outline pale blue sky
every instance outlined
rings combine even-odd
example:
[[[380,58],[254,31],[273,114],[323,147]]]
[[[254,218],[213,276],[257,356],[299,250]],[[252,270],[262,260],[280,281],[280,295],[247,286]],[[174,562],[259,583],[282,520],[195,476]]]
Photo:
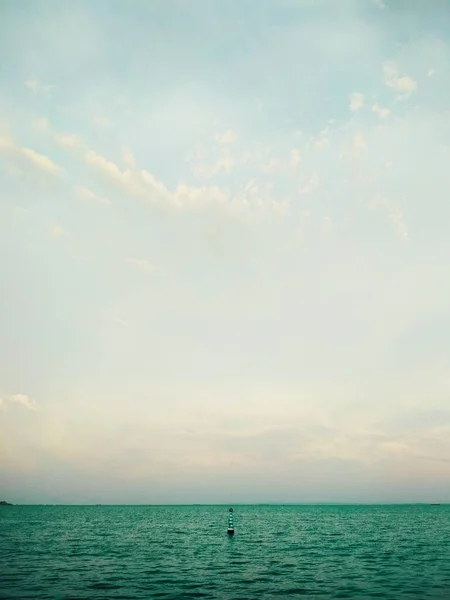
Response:
[[[7,501],[33,502],[450,501],[450,119],[450,2],[445,0],[293,0],[94,1],[4,0],[0,6],[0,491]]]

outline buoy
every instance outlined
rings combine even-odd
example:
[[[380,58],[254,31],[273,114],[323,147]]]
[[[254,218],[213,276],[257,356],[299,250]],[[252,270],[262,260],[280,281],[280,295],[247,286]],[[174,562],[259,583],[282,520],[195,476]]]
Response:
[[[234,535],[234,523],[233,512],[233,508],[231,508],[229,509],[228,520],[228,525],[227,534],[231,536]]]

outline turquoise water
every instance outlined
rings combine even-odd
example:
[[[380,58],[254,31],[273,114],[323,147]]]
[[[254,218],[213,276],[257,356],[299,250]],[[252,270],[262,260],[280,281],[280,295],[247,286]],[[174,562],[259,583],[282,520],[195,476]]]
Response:
[[[235,506],[235,537],[227,537],[228,506],[110,506],[66,507],[28,506],[0,507],[0,599],[13,599],[164,599],[215,598],[223,600],[248,600],[264,598],[383,599],[450,600],[450,506]]]

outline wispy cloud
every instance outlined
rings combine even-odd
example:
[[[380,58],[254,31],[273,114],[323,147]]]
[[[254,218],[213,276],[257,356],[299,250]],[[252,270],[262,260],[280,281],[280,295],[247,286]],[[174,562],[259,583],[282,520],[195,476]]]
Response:
[[[397,65],[393,61],[389,61],[383,64],[384,81],[386,85],[394,89],[401,94],[405,95],[409,95],[416,90],[418,85],[416,80],[415,80],[409,75],[404,75],[400,76],[399,74]]]
[[[76,186],[74,189],[75,194],[80,198],[86,200],[95,202],[100,204],[107,205],[112,204],[108,199],[98,195],[89,189],[85,187],[81,186]]]
[[[42,117],[35,120],[35,126],[37,130],[42,132],[46,131],[49,127],[49,122],[48,118],[44,117]]]
[[[352,93],[350,96],[350,109],[353,111],[357,111],[364,107],[364,95],[361,93]]]
[[[112,123],[106,116],[102,115],[95,115],[92,120],[94,125],[101,127],[109,128],[112,127]]]
[[[229,152],[224,152],[214,163],[210,164],[206,162],[199,157],[194,158],[193,163],[193,170],[196,175],[201,178],[211,178],[216,175],[224,173],[229,174],[235,165],[235,161]]]
[[[299,166],[301,162],[302,158],[300,149],[295,148],[291,150],[291,154],[290,163],[291,167],[295,168]]]
[[[237,139],[237,138],[236,134],[232,131],[231,130],[227,130],[221,133],[220,133],[215,136],[215,139],[218,143],[226,145],[234,143]]]
[[[69,232],[64,228],[60,225],[56,223],[53,223],[51,227],[51,235],[55,237],[69,237]]]
[[[26,158],[38,168],[49,173],[53,175],[60,175],[63,173],[63,169],[48,157],[33,150],[28,148],[22,148],[21,151],[22,155]]]
[[[28,410],[32,411],[37,410],[38,406],[37,402],[32,398],[24,394],[15,394],[8,396],[0,397],[0,408],[5,408],[9,405],[19,405]]]
[[[114,317],[116,318],[112,318],[111,320],[113,323],[122,327],[127,327],[129,324],[130,323],[126,320],[120,318]]]
[[[125,263],[129,265],[133,268],[139,271],[148,275],[162,270],[161,267],[153,265],[147,260],[144,259],[130,258],[125,259]]]
[[[182,211],[198,210],[207,207],[216,207],[233,216],[243,215],[253,211],[271,211],[278,212],[279,208],[277,201],[271,200],[262,207],[260,202],[253,205],[247,201],[241,203],[242,193],[231,196],[227,190],[216,186],[191,186],[185,183],[179,183],[173,191],[169,190],[166,185],[146,169],[139,169],[132,153],[128,149],[124,154],[126,168],[122,170],[117,164],[103,156],[88,146],[76,135],[62,135],[54,132],[53,137],[58,144],[64,148],[78,151],[86,164],[100,173],[112,184],[119,187],[125,193],[153,204],[173,210]],[[229,173],[234,165],[234,159],[228,154],[223,154],[213,166],[209,167],[203,164],[203,174]],[[277,159],[266,165],[266,170],[273,171],[281,162]]]
[[[22,147],[10,138],[2,137],[0,140],[0,150],[8,154],[11,161],[12,160],[24,159],[27,163],[40,170],[52,175],[60,176],[64,174],[64,170],[50,158],[32,149],[26,147]]]
[[[385,118],[389,116],[391,111],[389,109],[380,107],[377,103],[373,105],[372,110],[375,113],[380,117],[383,118]]]
[[[49,95],[55,86],[51,85],[46,85],[44,84],[36,78],[28,78],[25,83],[26,87],[30,90],[35,94],[44,93]]]
[[[403,211],[391,200],[385,197],[375,196],[372,200],[369,205],[372,210],[382,210],[385,214],[393,227],[399,239],[404,242],[408,241],[409,233],[408,228]]]

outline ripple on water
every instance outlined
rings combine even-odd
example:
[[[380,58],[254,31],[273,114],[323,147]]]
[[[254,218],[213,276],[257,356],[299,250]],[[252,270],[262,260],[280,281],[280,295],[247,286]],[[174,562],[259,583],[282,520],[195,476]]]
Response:
[[[207,598],[222,600],[282,597],[363,600],[382,598],[386,600],[450,600],[450,508],[445,506],[431,512],[428,507],[360,507],[254,506],[236,507],[236,536],[231,539],[225,535],[227,507],[211,507],[12,507],[0,511],[0,598],[44,600],[100,598],[104,600],[163,598]]]

